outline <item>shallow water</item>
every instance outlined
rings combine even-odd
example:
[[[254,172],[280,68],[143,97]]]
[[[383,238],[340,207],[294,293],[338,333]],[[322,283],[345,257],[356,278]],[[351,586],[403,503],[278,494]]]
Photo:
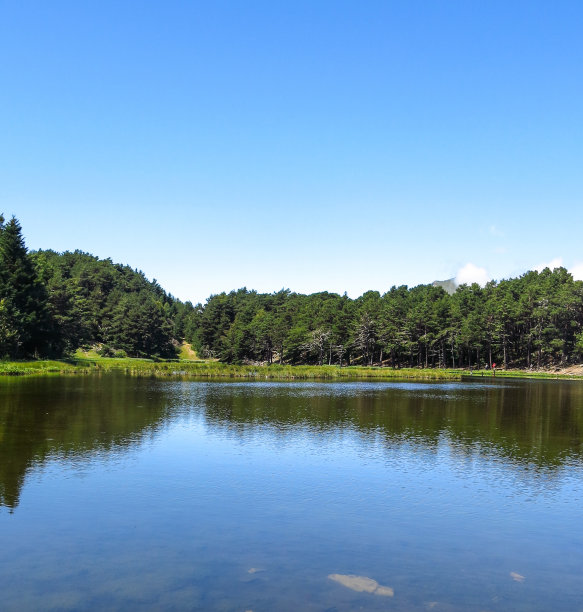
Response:
[[[583,609],[583,383],[550,381],[287,383],[162,381],[116,375],[0,380],[0,610],[309,610],[562,611]],[[358,591],[349,585],[370,585]]]

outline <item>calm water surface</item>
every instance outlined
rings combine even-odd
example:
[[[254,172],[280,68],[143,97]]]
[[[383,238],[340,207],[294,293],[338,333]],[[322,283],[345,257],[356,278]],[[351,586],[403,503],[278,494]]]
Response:
[[[95,610],[346,611],[351,610],[518,611],[583,611],[583,382],[481,380],[456,383],[284,383],[161,381],[112,375],[72,378],[0,379],[0,610]],[[394,596],[356,591],[328,578],[332,574],[365,576],[393,590]]]

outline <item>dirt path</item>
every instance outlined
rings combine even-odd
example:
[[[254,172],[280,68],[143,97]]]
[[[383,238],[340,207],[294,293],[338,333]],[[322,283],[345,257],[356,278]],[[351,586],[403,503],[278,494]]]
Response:
[[[573,365],[565,368],[553,370],[556,372],[560,374],[572,375],[583,376],[583,364],[581,365]]]

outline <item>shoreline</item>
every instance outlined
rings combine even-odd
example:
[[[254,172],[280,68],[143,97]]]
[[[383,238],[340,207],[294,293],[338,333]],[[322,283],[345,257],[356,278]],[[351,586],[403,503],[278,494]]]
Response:
[[[212,361],[157,361],[145,359],[121,358],[98,358],[74,357],[69,359],[59,360],[15,361],[0,362],[0,377],[20,376],[83,375],[107,372],[122,372],[128,375],[164,378],[201,378],[273,380],[445,380],[513,378],[530,379],[583,380],[583,366],[573,366],[564,370],[522,370],[518,369],[496,370],[495,375],[489,370],[447,369],[429,368],[425,369],[413,368],[394,369],[376,366],[327,366],[281,365],[277,364],[253,366],[249,365],[233,365]]]

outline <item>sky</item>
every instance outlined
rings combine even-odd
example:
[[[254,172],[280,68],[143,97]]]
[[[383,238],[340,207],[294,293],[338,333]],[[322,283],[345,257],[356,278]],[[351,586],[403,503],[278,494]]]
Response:
[[[516,277],[531,269],[561,265],[583,280],[583,3],[579,1],[447,0],[342,1],[304,0],[207,2],[166,0],[162,2],[0,0],[0,213],[19,218],[28,249],[82,250],[139,269],[177,298],[203,303],[210,295],[243,287],[269,293],[285,288],[304,293],[331,291],[356,297],[371,289],[384,293],[394,285],[412,286],[455,277],[462,283]]]

